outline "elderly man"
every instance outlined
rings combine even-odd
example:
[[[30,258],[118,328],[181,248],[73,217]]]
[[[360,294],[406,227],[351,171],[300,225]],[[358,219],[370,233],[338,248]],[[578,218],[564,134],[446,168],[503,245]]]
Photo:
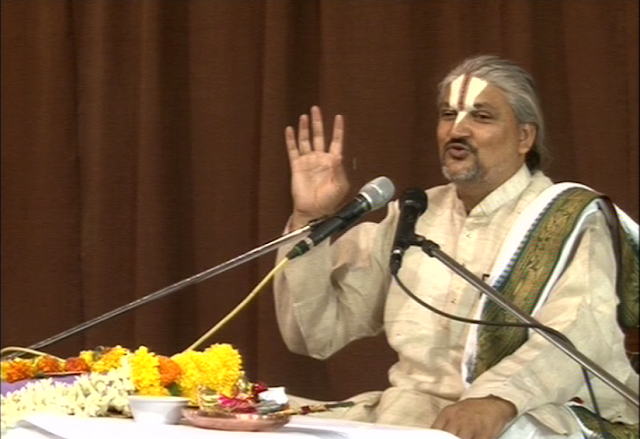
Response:
[[[347,419],[441,429],[464,439],[527,438],[582,438],[591,426],[588,419],[593,410],[579,366],[539,335],[519,329],[500,328],[488,330],[427,311],[409,298],[390,277],[389,257],[399,216],[398,203],[390,203],[387,217],[378,224],[365,222],[353,228],[330,245],[327,240],[302,257],[292,260],[277,278],[274,287],[280,332],[291,351],[324,360],[353,340],[385,332],[390,345],[398,354],[398,362],[389,370],[390,388],[353,397],[356,405],[342,414]],[[534,229],[533,235],[555,233],[564,227],[555,215],[541,215],[540,206],[550,205],[543,199],[565,198],[563,208],[593,204],[591,199],[577,201],[585,189],[568,197],[548,196],[555,186],[539,168],[544,152],[544,124],[534,85],[528,73],[513,63],[493,56],[479,56],[463,61],[440,84],[437,138],[443,174],[451,183],[426,190],[430,206],[416,223],[416,233],[437,242],[442,250],[477,275],[485,278],[544,324],[564,333],[582,352],[628,386],[638,388],[638,378],[625,355],[623,335],[616,319],[616,268],[610,233],[601,214],[580,214],[579,232],[566,239],[573,247],[564,262],[556,262],[548,277],[532,275],[536,263],[545,267],[546,250],[526,268],[506,265],[519,243],[532,241],[517,231]],[[294,229],[337,211],[349,187],[342,161],[344,120],[336,115],[329,147],[324,144],[321,110],[313,106],[310,116],[301,116],[297,132],[290,126],[284,132],[291,167],[294,210],[287,227]],[[405,285],[422,300],[450,314],[468,318],[487,318],[492,304],[479,296],[478,291],[435,259],[416,251],[406,253],[400,275]],[[637,409],[600,381],[594,380],[595,393],[606,428],[637,436]],[[510,348],[504,340],[522,339]],[[284,248],[278,253],[281,260],[290,249]],[[530,219],[543,217],[537,224]]]

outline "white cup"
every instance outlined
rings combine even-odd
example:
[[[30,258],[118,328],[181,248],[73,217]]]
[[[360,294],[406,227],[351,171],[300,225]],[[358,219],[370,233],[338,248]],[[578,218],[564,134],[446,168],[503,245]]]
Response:
[[[182,408],[187,406],[189,399],[184,397],[164,396],[151,396],[129,395],[128,399],[133,417],[136,422],[152,424],[178,424],[182,416]]]

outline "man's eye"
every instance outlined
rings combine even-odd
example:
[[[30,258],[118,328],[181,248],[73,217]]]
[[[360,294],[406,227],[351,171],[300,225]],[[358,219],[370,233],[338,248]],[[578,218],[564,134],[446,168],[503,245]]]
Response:
[[[440,117],[444,119],[455,118],[457,114],[457,111],[449,109],[445,109],[440,111]]]
[[[485,112],[481,112],[479,111],[477,112],[473,112],[472,114],[475,119],[482,121],[488,121],[492,119],[492,118],[491,114]]]

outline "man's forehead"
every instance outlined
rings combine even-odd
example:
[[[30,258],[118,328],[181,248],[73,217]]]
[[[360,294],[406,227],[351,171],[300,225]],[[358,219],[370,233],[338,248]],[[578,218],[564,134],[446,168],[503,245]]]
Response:
[[[488,100],[483,99],[482,97],[478,97],[475,101],[473,105],[473,109],[496,109],[499,107]],[[439,108],[450,108],[455,109],[455,107],[451,105],[449,101],[443,99],[439,104]]]
[[[449,88],[449,96],[448,100],[449,106],[460,111],[467,109],[473,108],[479,95],[482,93],[489,84],[484,80],[469,74],[462,74],[452,81]]]
[[[489,85],[486,81],[468,74],[462,74],[451,82],[449,89],[449,97],[448,101],[449,107],[457,111],[457,115],[453,125],[455,126],[464,119],[467,113],[473,110],[478,97],[485,89]]]

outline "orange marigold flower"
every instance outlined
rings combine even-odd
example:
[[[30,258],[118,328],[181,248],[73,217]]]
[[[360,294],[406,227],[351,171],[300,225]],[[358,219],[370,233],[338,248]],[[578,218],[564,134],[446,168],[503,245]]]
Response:
[[[177,381],[181,373],[180,367],[175,361],[168,357],[159,355],[158,358],[159,362],[159,366],[158,366],[160,374],[162,387],[165,387]]]
[[[63,363],[49,355],[44,356],[40,357],[35,361],[35,366],[37,371],[45,374],[58,372],[62,371],[63,367]]]
[[[33,363],[31,360],[15,359],[7,363],[9,363],[6,367],[6,381],[11,383],[25,379],[29,379],[34,377],[36,371]]]
[[[69,357],[65,362],[64,370],[71,372],[89,372],[90,368],[85,359],[81,357]]]

